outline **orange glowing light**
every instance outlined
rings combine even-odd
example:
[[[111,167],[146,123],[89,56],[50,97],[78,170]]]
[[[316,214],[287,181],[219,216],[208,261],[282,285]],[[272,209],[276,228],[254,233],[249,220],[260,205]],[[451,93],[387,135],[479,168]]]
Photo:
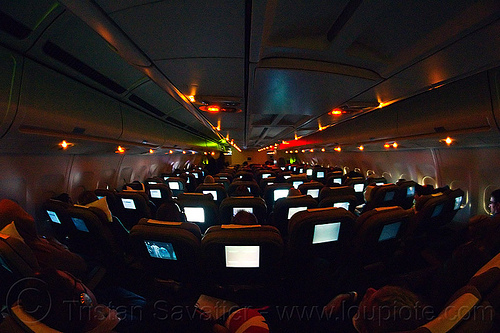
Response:
[[[173,154],[173,151],[171,150],[169,150],[169,154]]]
[[[454,141],[449,137],[448,137],[444,140],[447,145],[452,145],[450,144]]]
[[[342,115],[343,111],[340,109],[334,109],[329,113],[332,115],[337,116]]]
[[[188,97],[188,98],[191,102],[195,102],[195,96],[194,95],[190,95],[186,97]]]
[[[183,151],[183,154],[186,154],[186,151]]]
[[[390,148],[390,144],[386,143],[385,145],[384,143],[384,148],[388,148],[386,149]]]
[[[295,150],[295,153],[298,153],[298,150]]]
[[[152,150],[151,148],[149,151],[150,154],[153,154],[154,152],[153,148]]]
[[[72,146],[72,144],[67,142],[64,139],[60,144],[59,142],[59,146],[60,146],[64,149],[65,149],[70,146]]]
[[[192,154],[195,154],[195,151],[192,151]]]
[[[221,109],[217,106],[213,105],[212,106],[208,106],[207,109],[210,112],[219,112],[220,110]]]
[[[397,142],[394,142],[392,146],[395,148],[399,147],[398,146]]]
[[[362,151],[363,149],[364,151],[364,146],[361,145],[357,148]]]
[[[325,152],[325,148],[322,148],[321,151],[324,152]]]
[[[314,149],[310,149],[311,154],[313,151],[314,153]]]
[[[339,146],[340,147],[335,147],[334,150],[338,152],[341,152],[341,147]]]
[[[114,152],[117,153],[123,154],[125,152],[125,148],[124,148],[120,146],[118,146],[116,151]]]

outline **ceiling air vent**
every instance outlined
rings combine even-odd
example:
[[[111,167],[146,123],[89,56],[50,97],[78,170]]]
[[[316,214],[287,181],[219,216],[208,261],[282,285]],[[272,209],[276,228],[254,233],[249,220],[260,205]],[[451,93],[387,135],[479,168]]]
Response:
[[[23,24],[17,21],[10,16],[4,12],[0,10],[0,30],[1,30],[16,38],[20,40],[27,38],[31,34],[32,30]]]

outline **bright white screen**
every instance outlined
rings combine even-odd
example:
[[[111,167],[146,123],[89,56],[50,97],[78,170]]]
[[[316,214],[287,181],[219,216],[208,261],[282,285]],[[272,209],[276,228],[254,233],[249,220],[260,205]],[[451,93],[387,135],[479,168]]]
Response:
[[[134,199],[131,199],[121,198],[124,208],[129,209],[135,210],[136,208],[135,204],[133,200]]]
[[[336,222],[332,223],[324,224],[319,224],[315,225],[312,244],[316,244],[337,241],[338,239],[340,228],[340,222]]]
[[[82,219],[73,217],[71,217],[72,220],[76,228],[77,229],[84,232],[89,232],[89,231],[85,223]]]
[[[380,186],[386,184],[383,182],[376,182],[376,184],[375,182],[376,186]]]
[[[291,175],[286,175],[285,174],[284,179],[290,179],[291,177]]]
[[[299,189],[298,188],[302,183],[303,185],[303,181],[295,181],[293,182],[293,186],[295,189]]]
[[[267,174],[262,174],[262,179],[265,179],[271,176],[271,174],[265,173]]]
[[[290,207],[288,211],[288,219],[292,219],[290,218],[296,213],[300,211],[308,210],[307,209],[307,207]]]
[[[193,173],[196,179],[198,179],[199,176],[198,173]]]
[[[342,178],[334,178],[333,183],[340,184],[342,183]]]
[[[281,198],[287,197],[289,190],[287,189],[279,189],[274,191],[274,201],[275,201]]]
[[[159,189],[150,189],[150,192],[151,198],[156,198],[161,199],[162,195],[161,197],[161,190]]]
[[[260,246],[230,246],[226,245],[225,248],[226,268],[259,268],[260,250]]]
[[[349,202],[336,202],[338,203],[334,203],[333,207],[342,208],[347,209],[345,210],[349,210]]]
[[[317,173],[317,178],[324,178],[324,172],[320,171],[318,172]]]
[[[168,184],[171,190],[172,189],[179,190],[179,183],[177,182],[169,182]]]
[[[415,192],[415,187],[411,186],[412,187],[408,187],[407,190],[407,197],[411,197],[414,196]]]
[[[384,226],[378,240],[378,242],[396,238],[397,235],[401,224],[401,222],[397,222],[389,224],[388,224]]]
[[[354,184],[354,188],[355,192],[362,192],[364,188],[364,184]]]
[[[58,217],[56,213],[52,211],[47,210],[47,212],[51,221],[55,223],[61,224],[61,222]]]
[[[458,210],[460,208],[462,200],[462,196],[458,196],[460,197],[456,197],[455,200],[454,206],[454,210]]]
[[[217,191],[213,190],[203,190],[203,194],[212,194],[214,200],[217,200]]]
[[[188,222],[194,222],[203,223],[205,222],[205,218],[204,209],[201,207],[184,207],[184,211]]]
[[[308,194],[306,195],[310,195],[314,198],[318,198],[320,189],[308,189],[306,193]]]
[[[173,260],[177,260],[177,258],[175,252],[171,243],[160,242],[154,241],[145,240],[144,242],[150,256],[155,258]]]
[[[239,210],[240,211],[246,211],[250,213],[253,213],[253,208],[251,207],[242,207],[236,208],[238,207],[233,207],[233,216],[237,214]]]
[[[306,172],[307,177],[308,176],[312,176],[313,172],[313,170],[311,169],[307,169]]]

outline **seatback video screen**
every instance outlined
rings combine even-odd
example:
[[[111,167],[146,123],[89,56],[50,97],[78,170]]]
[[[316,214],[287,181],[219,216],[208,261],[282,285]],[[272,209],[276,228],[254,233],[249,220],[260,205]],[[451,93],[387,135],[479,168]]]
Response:
[[[159,189],[150,189],[150,194],[151,198],[155,198],[160,199],[162,198],[161,194],[161,190]]]
[[[318,171],[316,175],[317,178],[323,178],[325,177],[325,173],[322,171]]]
[[[358,193],[361,192],[363,192],[364,188],[364,184],[354,184],[354,191]]]
[[[333,207],[340,208],[344,208],[345,210],[349,210],[349,202],[337,202],[333,204]]]
[[[388,224],[384,226],[379,237],[378,242],[387,241],[385,240],[395,239],[398,234],[401,224],[400,220],[399,222]]]
[[[333,181],[333,183],[338,184],[342,184],[342,178],[334,178]]]
[[[148,240],[144,240],[147,250],[150,256],[154,258],[170,260],[177,260],[177,256],[171,243],[165,242],[154,241]]]
[[[133,199],[121,198],[124,208],[127,209],[135,210],[136,208],[135,204]]]
[[[462,198],[462,196],[458,196],[460,197],[456,197],[454,203],[454,210],[458,210],[461,206]]]
[[[273,192],[274,197],[274,201],[276,201],[281,198],[287,197],[289,190],[287,189],[278,189]]]
[[[308,194],[306,195],[309,195],[314,198],[318,198],[319,196],[320,189],[308,189],[306,193]]]
[[[180,189],[179,184],[178,182],[168,182],[168,184],[169,188],[174,190],[178,190]]]
[[[85,223],[82,219],[74,217],[71,217],[71,219],[77,230],[81,231],[86,232],[88,233],[89,231]]]
[[[307,207],[289,207],[288,212],[288,219],[292,219],[290,218],[296,213],[302,211],[307,210]]]
[[[58,217],[56,213],[52,211],[48,210],[47,209],[47,213],[51,221],[58,224],[61,224],[61,222]]]
[[[233,246],[225,245],[225,260],[227,268],[258,268],[260,265],[260,246]]]
[[[203,223],[205,222],[205,217],[204,208],[200,207],[184,207],[184,211],[186,216],[186,219],[188,222]]]
[[[311,244],[317,244],[337,241],[339,236],[340,227],[341,223],[339,222],[335,222],[331,223],[323,224],[318,224],[314,226],[313,240]]]
[[[213,200],[217,200],[217,191],[215,190],[203,190],[203,192],[202,190],[203,194],[212,194],[213,198]]]
[[[298,188],[302,183],[303,185],[303,181],[295,181],[293,182],[293,186],[295,189],[299,189]]]

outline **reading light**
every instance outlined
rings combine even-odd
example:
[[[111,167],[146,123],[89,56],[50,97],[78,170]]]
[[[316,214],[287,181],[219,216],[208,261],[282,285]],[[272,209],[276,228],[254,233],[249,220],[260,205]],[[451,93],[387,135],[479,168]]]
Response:
[[[195,154],[195,151],[192,151],[192,154]]]
[[[395,142],[391,145],[395,148],[399,147],[398,146],[397,142]]]
[[[295,153],[298,153],[298,150],[295,150]]]
[[[194,103],[195,101],[195,96],[194,95],[190,95],[188,96],[187,96],[190,101]]]
[[[338,116],[342,114],[343,112],[343,110],[337,108],[335,109],[334,109],[329,113],[334,116]]]
[[[65,149],[69,147],[74,146],[74,144],[73,143],[69,143],[64,140],[60,143],[59,142],[59,146],[63,149]]]
[[[152,150],[151,148],[149,151],[150,154],[153,154],[154,152],[153,148]]]
[[[211,152],[211,155],[214,156],[215,154],[215,152]]]
[[[388,149],[389,147],[390,149],[390,145],[391,144],[388,143],[384,144],[384,148]]]
[[[171,154],[173,154],[173,151],[171,150],[168,152]]]
[[[212,105],[207,107],[207,111],[212,112],[218,112],[220,111],[220,107],[219,107],[215,105]]]
[[[183,154],[186,154],[186,151],[183,151]]]
[[[448,145],[451,145],[454,140],[452,138],[448,137],[445,139],[439,141],[444,142]]]
[[[302,152],[303,153],[306,151],[303,149]]]
[[[334,150],[338,152],[341,152],[341,147],[339,146],[337,147],[335,147]]]
[[[325,152],[325,148],[322,148],[321,151],[324,152]]]
[[[362,145],[361,145],[357,148],[362,151],[363,149],[364,151],[364,146]]]
[[[314,151],[314,149],[310,149],[310,152],[313,153]]]
[[[115,153],[119,153],[121,154],[125,153],[125,148],[124,148],[120,146],[118,146],[116,151],[115,152]]]

